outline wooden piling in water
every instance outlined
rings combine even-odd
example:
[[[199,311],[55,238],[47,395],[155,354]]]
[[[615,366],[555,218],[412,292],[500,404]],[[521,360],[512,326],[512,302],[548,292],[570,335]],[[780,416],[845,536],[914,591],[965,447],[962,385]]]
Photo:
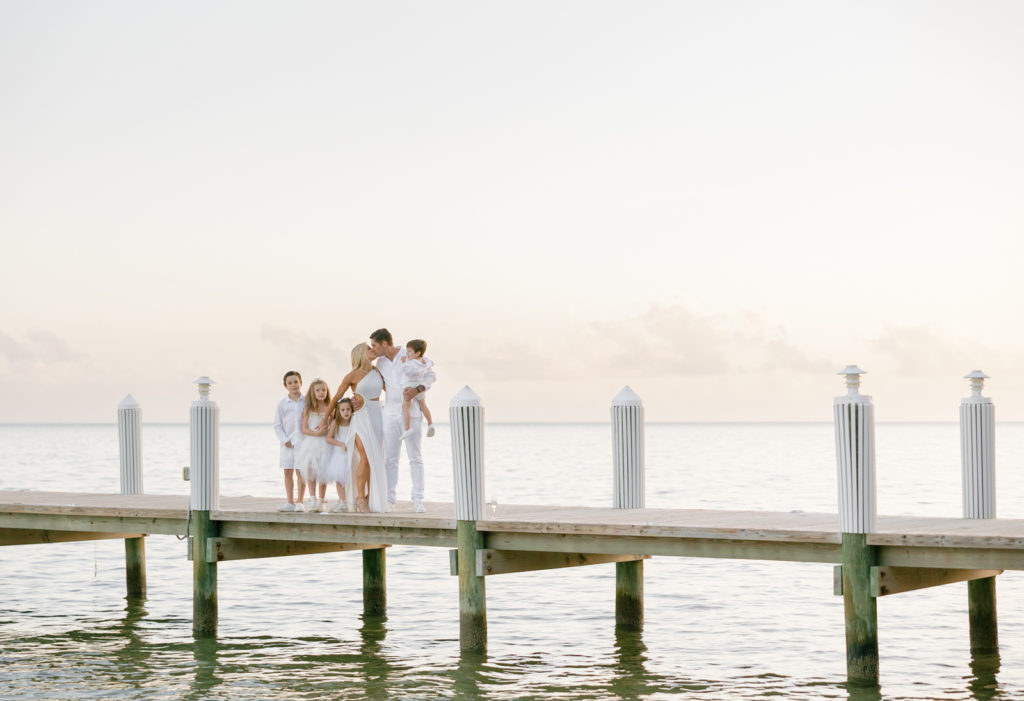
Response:
[[[842,581],[844,605],[848,682],[855,684],[873,685],[878,683],[879,676],[878,659],[877,599],[873,596],[870,579],[871,568],[877,565],[877,556],[875,547],[867,545],[866,534],[844,533],[842,537]]]
[[[127,395],[118,406],[117,414],[118,418],[120,481],[121,494],[143,494],[142,461],[141,409],[139,404],[131,395]],[[125,555],[126,593],[129,598],[146,598],[145,540],[141,537],[125,539]]]
[[[210,539],[216,536],[215,525],[211,520],[209,511],[191,511],[191,528],[193,571],[193,634],[197,637],[216,636],[218,621],[217,561],[208,561],[207,555]]]
[[[193,569],[193,634],[199,638],[216,635],[218,618],[217,559],[210,556],[210,540],[219,535],[217,524],[211,520],[210,511],[219,508],[219,406],[209,399],[211,380],[204,376],[195,381],[199,388],[200,399],[192,403],[190,410],[190,433],[191,479],[190,510]]]
[[[363,581],[363,602],[365,615],[379,616],[385,614],[387,606],[386,579],[386,548],[362,549]]]
[[[970,380],[972,395],[961,400],[960,411],[963,511],[964,518],[996,518],[996,507],[994,448],[994,405],[990,398],[982,396],[984,381],[988,376],[979,370],[975,370],[964,377]],[[998,633],[995,577],[968,581],[968,602],[971,652],[986,654],[998,652]]]
[[[611,411],[613,466],[613,507],[621,509],[645,508],[645,488],[644,411],[641,398],[627,385],[613,400]],[[615,615],[616,627],[626,630],[641,630],[644,618],[643,583],[643,561],[616,562]]]
[[[460,650],[470,652],[482,652],[486,650],[487,638],[487,626],[485,580],[484,576],[477,576],[476,569],[477,551],[483,548],[483,535],[477,530],[475,521],[458,520],[457,524],[460,633]]]
[[[467,385],[451,400],[450,413],[455,502],[454,507],[457,524],[457,555],[460,619],[460,650],[470,652],[482,652],[486,650],[487,633],[486,602],[484,577],[477,572],[477,552],[485,547],[483,534],[478,531],[476,522],[482,519],[484,511],[484,474],[483,427],[484,413],[480,399]]]
[[[842,584],[844,604],[848,683],[860,685],[877,685],[879,677],[878,658],[877,605],[871,586],[871,568],[878,565],[876,548],[867,545],[867,534],[876,530],[876,476],[873,407],[869,397],[859,394],[859,376],[864,372],[855,366],[849,366],[838,374],[845,375],[848,394],[834,399],[834,418],[836,441],[839,513],[840,529],[842,533]]]

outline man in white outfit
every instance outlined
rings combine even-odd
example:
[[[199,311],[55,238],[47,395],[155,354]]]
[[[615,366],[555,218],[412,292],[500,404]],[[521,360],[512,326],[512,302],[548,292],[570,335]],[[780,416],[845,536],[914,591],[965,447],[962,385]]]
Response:
[[[401,389],[402,361],[406,354],[406,348],[394,346],[392,336],[386,328],[380,328],[370,335],[371,353],[377,357],[376,366],[385,380],[385,401],[383,409],[383,437],[386,456],[386,466],[389,508],[397,502],[396,492],[399,469],[399,453],[403,444],[409,461],[412,484],[411,496],[414,512],[421,513],[425,511],[423,503],[424,491],[424,468],[421,450],[423,416],[418,402],[412,402],[410,428],[414,433],[404,441],[400,440],[404,427],[402,404],[403,397],[411,400],[419,392],[428,390],[437,377],[431,368],[424,377],[423,383],[415,388]]]

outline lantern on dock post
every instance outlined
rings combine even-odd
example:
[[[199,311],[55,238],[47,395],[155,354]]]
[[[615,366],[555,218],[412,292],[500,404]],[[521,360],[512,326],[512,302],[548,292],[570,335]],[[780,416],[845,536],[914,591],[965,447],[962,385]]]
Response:
[[[191,486],[190,503],[190,516],[192,543],[193,575],[193,631],[195,636],[211,636],[216,634],[218,610],[217,603],[217,566],[215,561],[207,562],[209,539],[216,536],[215,526],[209,513],[219,507],[219,406],[209,399],[210,387],[214,382],[204,375],[194,382],[198,387],[200,398],[192,403],[190,410],[190,482]]]
[[[874,414],[871,399],[859,393],[860,377],[865,372],[852,364],[839,372],[846,380],[847,394],[834,399],[834,417],[837,461],[839,526],[842,534],[842,588],[844,600],[848,681],[857,684],[878,684],[877,604],[870,587],[870,569],[878,564],[876,548],[867,544],[867,535],[876,529],[876,480]]]
[[[645,507],[645,440],[644,409],[642,399],[627,385],[613,398],[611,410],[613,475],[613,507],[619,509],[636,509]],[[643,560],[616,563],[616,627],[625,630],[638,630],[642,628],[644,615],[643,596]]]
[[[970,519],[996,518],[995,471],[994,443],[995,439],[994,405],[990,398],[982,396],[984,381],[989,377],[979,370],[974,370],[963,377],[970,380],[971,396],[962,399],[960,406],[963,517]],[[976,653],[990,653],[998,651],[998,634],[996,604],[995,576],[968,581],[968,593],[971,652]]]
[[[457,558],[460,601],[460,649],[464,651],[481,652],[485,650],[487,635],[485,590],[484,577],[476,575],[476,552],[484,548],[483,535],[477,531],[477,521],[484,517],[484,455],[483,450],[484,428],[484,410],[479,396],[466,385],[450,402],[450,415],[455,501],[454,507],[457,524]]]
[[[120,490],[123,495],[143,494],[141,406],[131,395],[127,395],[117,407],[118,424],[120,475]],[[132,598],[144,598],[146,594],[145,544],[144,537],[125,538],[125,564],[127,597]]]

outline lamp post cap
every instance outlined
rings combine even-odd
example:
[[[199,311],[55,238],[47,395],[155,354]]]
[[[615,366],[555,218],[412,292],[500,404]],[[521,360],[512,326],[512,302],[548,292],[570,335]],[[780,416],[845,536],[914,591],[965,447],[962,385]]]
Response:
[[[973,370],[968,374],[963,377],[966,379],[989,379],[989,376],[979,370]]]
[[[643,406],[641,397],[638,395],[627,385],[613,398],[612,402],[613,406]]]
[[[841,375],[847,375],[845,376],[854,375],[859,376],[867,373],[862,370],[855,365],[849,365],[836,374]]]
[[[202,376],[196,380],[192,383],[200,385],[210,385],[215,384],[215,381],[211,380],[208,376]]]
[[[140,408],[139,402],[130,394],[129,394],[119,403],[118,408],[121,409],[125,409]]]
[[[451,401],[451,406],[480,406],[481,402],[480,397],[467,385],[454,396]]]

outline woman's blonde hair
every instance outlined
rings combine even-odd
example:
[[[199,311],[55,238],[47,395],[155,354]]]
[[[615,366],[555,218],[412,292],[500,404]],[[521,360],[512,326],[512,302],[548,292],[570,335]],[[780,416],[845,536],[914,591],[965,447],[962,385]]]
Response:
[[[351,355],[351,360],[353,369],[361,369],[369,371],[371,364],[370,359],[366,356],[369,349],[367,343],[361,343],[352,348]]]
[[[326,403],[330,401],[330,389],[327,383],[323,379],[317,378],[312,381],[307,390],[306,401],[306,410],[311,413],[317,413],[319,408],[315,396],[315,388],[320,385],[323,385],[327,391]]]

